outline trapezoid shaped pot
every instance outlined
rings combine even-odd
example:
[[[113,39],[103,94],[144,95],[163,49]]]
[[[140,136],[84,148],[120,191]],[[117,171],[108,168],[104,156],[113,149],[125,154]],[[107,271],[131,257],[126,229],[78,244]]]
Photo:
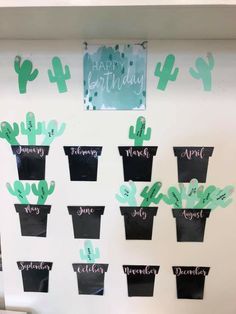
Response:
[[[98,161],[98,157],[101,156],[102,150],[102,146],[64,146],[64,151],[68,158],[69,163],[70,181],[97,181]]]
[[[127,276],[128,296],[131,297],[152,297],[153,295],[154,290],[155,276],[158,274],[160,266],[146,265],[123,265],[123,268],[124,272]]]
[[[104,285],[105,273],[107,272],[108,268],[108,264],[104,264],[80,263],[73,263],[72,266],[77,275],[78,289],[78,293],[80,294],[91,295],[103,295],[104,293]]]
[[[52,268],[52,262],[26,261],[18,261],[17,264],[20,271],[21,269],[23,283],[23,287],[25,292],[42,292],[46,293],[48,292],[49,280],[49,272]]]
[[[203,299],[204,297],[204,292],[205,278],[208,274],[210,269],[210,267],[187,266],[172,266],[174,275],[176,275],[177,297],[179,299]]]
[[[158,146],[119,146],[118,148],[123,160],[123,165],[124,181],[130,181],[128,180],[139,181],[151,181],[152,174],[153,156],[155,156],[157,151]]]
[[[177,241],[180,242],[203,242],[204,240],[205,228],[206,220],[210,215],[211,210],[209,209],[180,209],[176,208],[178,209],[172,209],[172,213],[174,218],[176,218],[176,225]]]
[[[16,158],[19,180],[44,180],[45,178],[45,171],[46,157],[48,154],[49,150],[49,146],[26,145],[12,145],[12,151]]]
[[[214,149],[214,147],[202,147],[188,146],[186,147],[173,147],[174,154],[177,158],[178,170],[178,182],[189,182],[193,179],[197,179],[199,183],[200,182],[206,182],[208,166],[209,157],[211,157]]]
[[[124,216],[125,232],[127,241],[128,240],[152,240],[153,220],[157,213],[158,207],[146,207],[130,206],[128,207],[120,207],[121,214]]]
[[[105,206],[68,206],[68,209],[69,213],[72,217],[73,228],[74,234],[74,238],[89,239],[100,239],[100,235],[101,215],[103,215]]]

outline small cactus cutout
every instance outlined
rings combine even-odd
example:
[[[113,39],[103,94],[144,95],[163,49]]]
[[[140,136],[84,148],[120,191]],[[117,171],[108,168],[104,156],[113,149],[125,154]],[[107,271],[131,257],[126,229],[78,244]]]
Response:
[[[55,182],[53,181],[52,180],[49,187],[48,184],[45,180],[40,180],[37,188],[36,184],[32,184],[32,191],[34,194],[34,195],[38,196],[38,199],[37,204],[40,205],[44,205],[47,199],[47,197],[53,193],[55,188]]]
[[[146,131],[146,121],[144,117],[143,116],[139,116],[137,119],[135,129],[134,126],[130,126],[129,131],[129,138],[134,140],[134,146],[143,146],[143,141],[149,141],[151,136],[151,129],[149,126]]]
[[[129,206],[137,206],[137,203],[135,195],[136,195],[136,190],[137,192],[136,186],[134,182],[130,180],[129,182],[129,186],[127,185],[121,185],[120,188],[120,194],[116,194],[116,198],[119,202],[123,204],[128,203]]]
[[[62,63],[59,57],[55,56],[52,60],[52,64],[53,70],[48,69],[48,73],[49,81],[52,83],[57,83],[57,86],[59,93],[63,93],[67,92],[67,89],[66,80],[69,80],[71,77],[70,70],[68,65],[65,65],[64,70],[62,64]],[[53,73],[54,70],[54,75]]]
[[[81,260],[85,260],[88,263],[95,263],[96,261],[96,259],[100,258],[100,253],[98,248],[93,249],[93,245],[91,240],[87,240],[85,241],[84,242],[84,249],[80,249],[80,256]]]
[[[21,181],[15,181],[12,188],[11,183],[7,183],[6,186],[10,194],[17,197],[21,204],[29,204],[29,202],[26,196],[30,194],[30,184],[28,183],[23,184]]]
[[[203,87],[205,91],[211,91],[212,87],[212,75],[211,73],[214,67],[215,61],[214,63],[214,58],[212,54],[213,53],[208,53],[207,56],[207,61],[200,57],[196,59],[195,65],[196,69],[190,68],[189,71],[190,74],[193,78],[202,80]]]
[[[26,115],[26,123],[22,122],[21,121],[20,127],[21,125],[21,132],[22,134],[27,136],[29,145],[36,145],[36,135],[38,135],[42,134],[42,122],[40,122],[36,123],[34,113],[30,112],[29,111]]]
[[[61,126],[58,126],[58,124],[56,120],[51,120],[47,125],[47,127],[45,123],[43,123],[42,128],[42,132],[44,135],[45,136],[43,141],[42,144],[43,145],[49,145],[53,142],[55,138],[61,136],[64,132],[66,125],[65,123],[62,123]]]
[[[161,70],[161,62],[157,63],[154,75],[159,78],[157,89],[164,91],[166,88],[169,80],[170,81],[176,81],[179,72],[179,68],[175,68],[174,70],[175,56],[171,54],[167,56]]]
[[[1,123],[0,134],[0,138],[6,139],[9,144],[12,145],[19,145],[19,144],[16,138],[19,134],[19,127],[17,123],[13,123],[13,128],[9,123],[5,121]]]
[[[150,188],[147,186],[145,186],[140,195],[143,197],[143,202],[142,200],[141,206],[146,207],[150,206],[151,203],[157,204],[161,201],[162,197],[162,193],[158,194],[162,186],[162,183],[160,182],[155,182]]]
[[[28,81],[32,81],[35,80],[38,75],[39,72],[38,69],[33,70],[33,65],[31,61],[26,59],[22,63],[22,59],[20,56],[16,56],[14,62],[14,67],[15,71],[18,75],[18,85],[20,94],[23,94],[27,92],[27,85]]]

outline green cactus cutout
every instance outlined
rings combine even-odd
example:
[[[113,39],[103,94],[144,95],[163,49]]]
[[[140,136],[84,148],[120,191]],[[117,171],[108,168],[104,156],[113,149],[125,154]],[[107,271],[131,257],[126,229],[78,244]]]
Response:
[[[144,199],[141,204],[141,206],[146,207],[150,206],[151,203],[158,204],[162,198],[162,194],[160,192],[159,196],[158,194],[162,186],[162,183],[160,182],[155,182],[149,189],[149,186],[145,186],[140,195],[144,198]]]
[[[166,88],[169,80],[170,81],[176,81],[178,73],[179,73],[179,68],[175,68],[173,72],[172,71],[174,67],[175,60],[175,56],[171,54],[166,57],[166,58],[163,66],[161,71],[161,62],[157,63],[154,75],[159,78],[157,89],[164,91]]]
[[[93,246],[91,241],[90,240],[86,240],[85,242],[84,240],[84,249],[80,249],[80,256],[81,260],[85,260],[88,263],[95,263],[96,261],[96,259],[100,258],[100,253],[98,248],[93,249]]]
[[[33,65],[31,61],[29,60],[24,60],[21,65],[22,58],[20,56],[16,56],[14,62],[14,67],[15,71],[18,75],[18,83],[20,94],[22,94],[26,93],[27,89],[27,85],[28,81],[32,81],[37,77],[39,72],[38,69],[33,70]]]
[[[168,190],[167,195],[163,194],[162,198],[165,203],[169,205],[173,205],[173,208],[183,208],[182,203],[181,191],[177,191],[179,190],[175,187],[170,187]]]
[[[121,185],[120,188],[120,194],[116,194],[115,196],[118,201],[123,204],[128,203],[129,206],[137,206],[137,203],[135,195],[136,195],[136,190],[137,192],[136,186],[134,182],[130,180],[129,182],[129,186],[125,185]]]
[[[196,179],[192,179],[188,185],[187,186],[187,187],[182,183],[179,184],[180,189],[181,193],[181,198],[186,201],[186,208],[193,208],[196,203],[199,199],[199,194],[202,190],[203,189],[202,185],[200,188],[198,185],[198,180]]]
[[[152,128],[148,127],[145,135],[146,122],[145,118],[143,116],[139,116],[136,121],[136,125],[134,130],[134,126],[130,126],[129,131],[129,137],[130,139],[134,139],[134,146],[143,146],[143,142],[144,140],[146,141],[150,140],[151,134],[151,129]]]
[[[212,78],[211,71],[213,70],[214,66],[214,58],[212,54],[208,52],[207,57],[207,61],[206,61],[202,58],[197,58],[195,64],[196,70],[195,70],[192,68],[189,69],[189,72],[192,77],[196,79],[201,79],[203,84],[203,87],[205,91],[211,91],[212,87]]]
[[[197,192],[198,200],[196,204],[192,207],[191,208],[201,209],[204,208],[210,208],[209,205],[211,202],[211,198],[213,193],[216,189],[218,190],[215,186],[211,185],[204,190],[204,188],[201,190]]]
[[[71,78],[69,66],[67,65],[65,65],[65,71],[63,71],[63,67],[61,61],[59,57],[54,57],[52,60],[52,65],[54,72],[54,76],[50,69],[48,69],[48,73],[49,79],[51,83],[57,83],[57,85],[59,93],[62,93],[67,92],[67,88],[66,81],[67,80]]]
[[[5,121],[1,123],[0,137],[7,140],[7,142],[11,145],[19,145],[19,144],[16,138],[19,134],[19,127],[17,123],[13,123],[13,128],[9,123]]]
[[[208,208],[212,209],[213,210],[217,208],[218,207],[226,208],[227,206],[231,204],[232,200],[233,199],[229,198],[230,196],[234,191],[234,187],[230,185],[228,186],[227,186],[223,189],[215,189],[211,195],[210,198],[211,198],[211,202],[208,204]]]
[[[63,122],[59,128],[58,123],[56,120],[52,120],[48,123],[47,127],[44,122],[42,126],[42,132],[45,136],[44,140],[43,141],[42,145],[50,145],[56,137],[61,136],[65,130],[66,124],[64,123]]]
[[[11,183],[7,183],[6,186],[10,194],[11,194],[17,197],[21,204],[29,204],[29,202],[26,196],[30,194],[30,185],[31,184],[27,183],[25,185],[20,181],[15,181],[13,185],[13,187],[9,184]]]
[[[40,205],[44,205],[47,199],[47,197],[53,193],[55,188],[55,182],[53,181],[51,181],[50,186],[50,188],[45,180],[40,180],[37,188],[36,184],[32,184],[32,191],[34,194],[34,195],[38,196],[38,199],[37,204]]]
[[[42,134],[42,122],[35,123],[35,117],[34,113],[30,112],[29,111],[26,115],[26,123],[22,122],[21,121],[20,127],[21,125],[21,132],[22,134],[27,136],[28,138],[28,144],[31,145],[36,145],[36,135],[38,135]],[[36,126],[37,123],[37,128]]]

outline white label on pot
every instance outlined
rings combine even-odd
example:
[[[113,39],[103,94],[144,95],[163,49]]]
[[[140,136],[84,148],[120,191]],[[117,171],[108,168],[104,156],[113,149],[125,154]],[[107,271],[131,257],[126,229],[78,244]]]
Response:
[[[19,147],[16,151],[17,154],[19,155],[23,153],[26,154],[31,154],[33,153],[39,155],[40,157],[44,157],[45,151],[44,153],[44,148],[42,147],[25,147],[19,146]]]
[[[90,215],[95,212],[94,208],[84,207],[79,207],[79,208],[76,213],[77,213],[78,216],[80,216],[84,214],[86,214]]]
[[[175,270],[175,274],[176,276],[187,275],[197,276],[199,275],[203,276],[202,275],[206,276],[207,274],[207,273],[204,269],[197,267],[193,270],[189,269],[185,269],[185,270],[180,267],[176,267]]]
[[[124,268],[124,272],[128,275],[148,275],[152,274],[156,275],[157,274],[157,270],[154,268],[150,268],[150,266],[142,267],[141,268],[137,266],[137,268],[131,267],[133,268],[131,268],[127,266],[127,267]]]
[[[79,265],[77,269],[77,272],[80,273],[99,273],[103,274],[104,272],[104,271],[103,267],[99,266],[95,264],[90,264],[92,265],[85,264],[87,265]]]
[[[72,147],[70,148],[71,150],[71,155],[80,155],[85,156],[90,155],[92,157],[97,158],[98,156],[97,151],[92,149],[83,149],[80,147]]]
[[[136,157],[147,158],[147,160],[150,156],[148,148],[138,149],[136,149],[132,147],[130,147],[130,148],[126,150],[126,156],[129,157]]]
[[[191,161],[192,157],[203,159],[204,157],[204,147],[197,149],[190,149],[186,148],[184,152],[181,153],[181,157],[184,158],[186,157],[189,161],[190,159]]]
[[[50,266],[46,264],[46,266],[44,262],[37,263],[39,264],[34,264],[33,262],[25,264],[23,263],[25,262],[20,262],[19,265],[19,269],[22,270],[34,270],[32,269],[39,270],[48,270],[48,271],[50,270]]]
[[[142,208],[138,208],[140,209],[134,209],[134,210],[131,214],[132,217],[134,217],[138,216],[144,220],[146,220],[147,216],[147,212]]]
[[[25,212],[28,214],[35,213],[33,214],[39,215],[40,213],[40,209],[38,207],[34,207],[30,205],[26,205],[28,206],[24,208]]]
[[[198,211],[194,212],[190,212],[186,210],[184,210],[182,214],[184,218],[188,220],[199,219],[203,218],[203,210]]]

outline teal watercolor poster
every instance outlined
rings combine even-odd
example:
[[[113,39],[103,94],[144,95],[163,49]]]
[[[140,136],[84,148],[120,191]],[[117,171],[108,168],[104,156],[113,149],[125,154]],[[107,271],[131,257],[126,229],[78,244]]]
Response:
[[[83,64],[84,78],[84,102],[85,110],[144,110],[146,106],[146,70],[147,50],[146,43],[141,43],[139,44],[127,44],[105,45],[85,45]]]

